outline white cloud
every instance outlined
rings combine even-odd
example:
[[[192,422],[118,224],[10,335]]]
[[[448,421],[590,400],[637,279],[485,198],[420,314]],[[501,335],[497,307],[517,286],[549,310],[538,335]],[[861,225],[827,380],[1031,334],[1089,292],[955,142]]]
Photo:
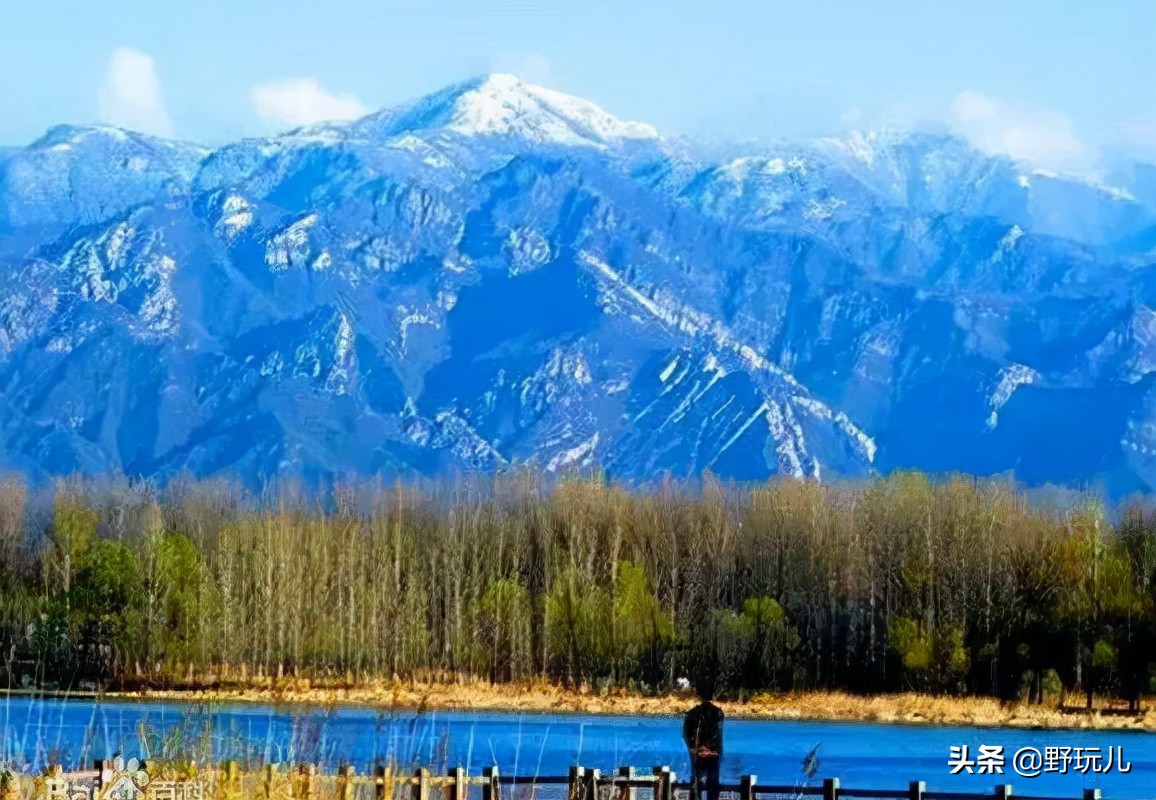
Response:
[[[1071,118],[1052,110],[1014,107],[975,91],[965,91],[956,96],[951,105],[949,123],[953,131],[983,151],[1005,154],[1034,166],[1065,172],[1087,175],[1094,172],[1099,153],[1077,137]]]
[[[255,113],[266,121],[291,127],[297,127],[322,122],[350,120],[365,116],[369,110],[352,95],[329,93],[317,80],[310,78],[297,78],[262,84],[252,87],[250,94]]]
[[[529,83],[551,88],[554,82],[551,64],[547,58],[539,53],[506,52],[498,55],[491,60],[489,66],[489,72],[511,74]]]
[[[152,57],[146,53],[127,47],[119,47],[112,53],[105,80],[98,93],[99,114],[103,120],[115,125],[137,131],[162,136],[171,136],[172,126],[162,100],[160,85]]]
[[[956,122],[961,124],[982,123],[990,123],[1000,117],[999,107],[996,102],[982,94],[972,91],[965,91],[956,96],[951,107],[952,115]]]

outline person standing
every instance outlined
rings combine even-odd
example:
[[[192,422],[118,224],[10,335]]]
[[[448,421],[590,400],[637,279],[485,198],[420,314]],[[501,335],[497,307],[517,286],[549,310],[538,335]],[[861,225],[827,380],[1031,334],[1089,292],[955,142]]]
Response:
[[[717,800],[720,766],[723,750],[722,726],[724,721],[724,713],[713,701],[713,686],[708,684],[699,689],[700,703],[686,713],[683,725],[683,737],[689,752],[692,772],[691,783],[691,800],[701,800],[701,787],[706,786],[707,800]]]

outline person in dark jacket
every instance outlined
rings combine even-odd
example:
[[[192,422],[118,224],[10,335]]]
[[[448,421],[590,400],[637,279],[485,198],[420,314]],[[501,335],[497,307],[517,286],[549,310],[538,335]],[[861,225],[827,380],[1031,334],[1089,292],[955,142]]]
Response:
[[[689,752],[692,772],[691,783],[691,800],[701,800],[700,789],[705,786],[708,800],[717,800],[718,794],[720,763],[723,752],[722,727],[725,716],[721,709],[713,703],[713,686],[707,685],[700,688],[699,695],[701,702],[689,711],[684,718],[683,737]]]

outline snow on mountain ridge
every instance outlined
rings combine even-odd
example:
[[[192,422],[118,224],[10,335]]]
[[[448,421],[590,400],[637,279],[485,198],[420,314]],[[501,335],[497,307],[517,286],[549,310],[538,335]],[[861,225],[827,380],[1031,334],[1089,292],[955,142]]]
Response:
[[[420,131],[444,131],[463,136],[511,136],[542,145],[591,146],[602,148],[628,141],[656,140],[660,138],[656,129],[648,124],[620,120],[587,100],[525,82],[514,76],[505,74],[492,74],[478,77],[397,107],[385,109],[354,123],[352,127],[359,132],[371,132],[389,137]]]
[[[764,412],[781,458],[781,465],[792,475],[803,477],[806,473],[802,465],[804,460],[811,459],[810,474],[818,478],[819,466],[818,460],[810,456],[805,435],[790,405],[799,406],[817,419],[835,424],[846,436],[859,457],[867,463],[874,462],[877,446],[873,439],[852,422],[844,413],[834,411],[821,402],[806,395],[805,390],[792,375],[767,360],[748,344],[738,340],[722,323],[688,307],[673,307],[659,299],[649,299],[625,281],[620,273],[594,254],[581,252],[578,259],[614,287],[621,289],[630,300],[650,313],[655,321],[696,339],[700,338],[717,348],[720,354],[730,354],[768,394],[765,403],[756,416]],[[707,388],[727,373],[713,352],[708,355],[707,369],[717,373]],[[785,397],[781,403],[771,397],[771,383],[759,379],[763,375],[782,386]],[[677,357],[667,365],[659,376],[660,382],[666,383],[679,366]]]
[[[592,104],[506,76],[486,76],[353,122],[315,126],[204,151],[116,130],[59,128],[0,161],[0,263],[10,290],[0,301],[0,399],[13,410],[0,424],[8,463],[58,473],[109,467],[143,475],[232,473],[254,484],[273,476],[453,470],[533,463],[561,471],[600,463],[627,479],[710,469],[742,481],[782,474],[828,477],[903,467],[983,473],[1022,467],[1030,480],[1066,480],[1095,468],[1156,485],[1156,470],[1120,445],[1120,429],[1148,426],[1156,298],[1151,259],[1153,193],[1137,182],[1137,203],[1023,169],[946,135],[861,134],[843,145],[791,144],[708,157],[637,123],[621,122]],[[1039,432],[1090,401],[1109,406],[1079,430],[1089,438],[1065,460]]]
[[[462,134],[516,134],[531,137],[537,135],[565,143],[580,143],[591,138],[600,143],[617,139],[654,139],[659,135],[652,126],[643,123],[618,120],[591,102],[553,90],[526,83],[511,75],[494,73],[463,94],[455,105],[452,120],[447,127]]]

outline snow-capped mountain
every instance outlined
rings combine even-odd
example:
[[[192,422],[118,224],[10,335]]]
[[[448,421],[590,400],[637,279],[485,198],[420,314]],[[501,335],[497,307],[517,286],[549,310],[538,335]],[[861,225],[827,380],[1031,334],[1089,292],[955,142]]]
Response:
[[[718,162],[644,124],[620,121],[586,101],[495,74],[350,123],[321,125],[210,150],[107,128],[55,128],[34,144],[0,153],[0,464],[40,475],[110,470],[165,479],[179,472],[234,476],[254,485],[281,476],[321,482],[341,475],[408,474],[532,465],[555,472],[600,465],[623,479],[711,472],[731,477],[859,475],[902,467],[984,473],[1012,470],[1029,483],[1106,480],[1116,492],[1156,484],[1156,310],[1156,211],[1142,164],[1132,172],[1134,188],[1105,188],[1036,172],[942,136],[857,134],[844,139],[759,148]]]
[[[545,146],[583,146],[603,149],[634,140],[658,140],[658,132],[648,124],[620,121],[589,101],[523,82],[512,75],[492,74],[459,84],[417,101],[372,115],[354,124],[354,134],[376,139],[409,134],[453,134],[466,137],[489,136],[515,138],[527,144]]]
[[[208,150],[198,146],[165,140],[105,126],[82,127],[57,126],[29,146],[0,156],[0,230],[36,228],[46,237],[76,224],[99,222],[145,202],[180,201]]]

